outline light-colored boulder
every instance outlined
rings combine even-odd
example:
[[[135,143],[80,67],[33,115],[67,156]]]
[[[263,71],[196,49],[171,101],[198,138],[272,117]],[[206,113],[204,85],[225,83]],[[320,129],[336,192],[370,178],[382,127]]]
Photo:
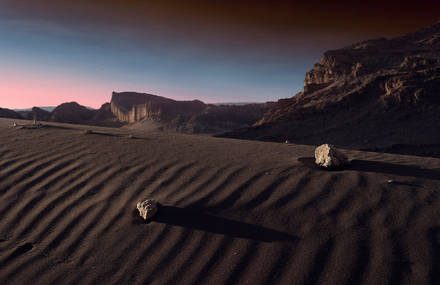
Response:
[[[326,168],[336,168],[348,164],[348,159],[346,155],[340,151],[336,149],[333,145],[329,144],[323,144],[315,149],[315,162],[318,166]]]
[[[147,200],[142,201],[137,203],[136,207],[137,207],[138,210],[140,215],[143,219],[148,220],[150,219],[157,213],[158,209],[158,203],[154,200],[147,199]]]

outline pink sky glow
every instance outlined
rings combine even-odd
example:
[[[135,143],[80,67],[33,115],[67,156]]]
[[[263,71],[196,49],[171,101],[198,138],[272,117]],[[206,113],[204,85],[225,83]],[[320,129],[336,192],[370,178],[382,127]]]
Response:
[[[110,101],[112,91],[135,91],[149,93],[179,100],[191,100],[196,99],[203,100],[208,99],[201,96],[197,98],[193,95],[177,88],[169,88],[165,89],[159,88],[151,90],[144,90],[135,84],[117,82],[93,81],[77,75],[56,73],[40,73],[30,70],[25,71],[16,69],[12,70],[10,69],[6,71],[0,71],[0,107],[12,109],[21,109],[30,108],[36,106],[56,106],[63,103],[75,101],[82,105],[95,108],[99,108],[103,104]],[[208,100],[211,102],[223,102],[222,97],[213,95]],[[111,86],[119,88],[112,89]]]
[[[33,72],[17,70],[9,70],[0,72],[0,107],[13,109],[28,108],[35,106],[55,106],[65,102],[75,101],[83,105],[98,108],[104,103],[110,99],[111,91],[101,87],[98,85],[81,78],[69,77],[52,74],[41,74]]]

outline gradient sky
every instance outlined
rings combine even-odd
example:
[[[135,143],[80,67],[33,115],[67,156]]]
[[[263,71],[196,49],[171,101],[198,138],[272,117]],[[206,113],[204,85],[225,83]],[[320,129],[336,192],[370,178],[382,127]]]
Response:
[[[110,100],[111,91],[135,91],[151,93],[180,100],[197,98],[206,102],[261,102],[291,97],[302,89],[304,76],[328,49],[340,48],[357,41],[378,37],[392,37],[415,31],[440,20],[440,1],[415,1],[411,4],[395,1],[368,1],[345,3],[341,1],[309,1],[305,4],[298,1],[262,1],[176,0],[172,1],[106,0],[0,0],[0,107],[13,108],[25,108],[35,106],[53,106],[70,100],[96,108]]]

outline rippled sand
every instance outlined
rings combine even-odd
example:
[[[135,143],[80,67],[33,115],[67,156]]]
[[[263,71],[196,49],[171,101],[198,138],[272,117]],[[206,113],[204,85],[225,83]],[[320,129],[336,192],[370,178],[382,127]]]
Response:
[[[313,167],[313,146],[244,141],[136,130],[114,129],[57,124],[39,129],[18,129],[11,127],[13,120],[0,118],[0,284],[298,284],[434,284],[440,281],[440,159],[346,150],[353,162],[347,170],[327,172]],[[157,199],[162,205],[157,216],[151,223],[144,223],[135,211],[136,202],[145,198]],[[85,128],[93,131],[86,135]]]

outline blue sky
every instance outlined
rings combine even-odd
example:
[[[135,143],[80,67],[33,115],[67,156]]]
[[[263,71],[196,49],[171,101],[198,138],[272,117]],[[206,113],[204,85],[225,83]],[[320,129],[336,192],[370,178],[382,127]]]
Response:
[[[224,15],[213,14],[214,18],[194,13],[188,16],[170,8],[121,5],[117,3],[112,7],[80,0],[75,2],[43,0],[28,2],[21,0],[0,0],[0,61],[2,66],[0,70],[0,106],[10,108],[55,105],[68,101],[76,101],[81,104],[96,107],[109,100],[112,91],[132,91],[145,92],[176,99],[198,99],[208,102],[257,102],[272,101],[292,96],[302,89],[305,74],[320,58],[325,50],[342,47],[354,41],[368,38],[372,33],[348,33],[339,29],[320,27],[306,28],[302,25],[287,28],[281,24],[274,25],[264,25],[246,22],[240,18],[224,19]]]

